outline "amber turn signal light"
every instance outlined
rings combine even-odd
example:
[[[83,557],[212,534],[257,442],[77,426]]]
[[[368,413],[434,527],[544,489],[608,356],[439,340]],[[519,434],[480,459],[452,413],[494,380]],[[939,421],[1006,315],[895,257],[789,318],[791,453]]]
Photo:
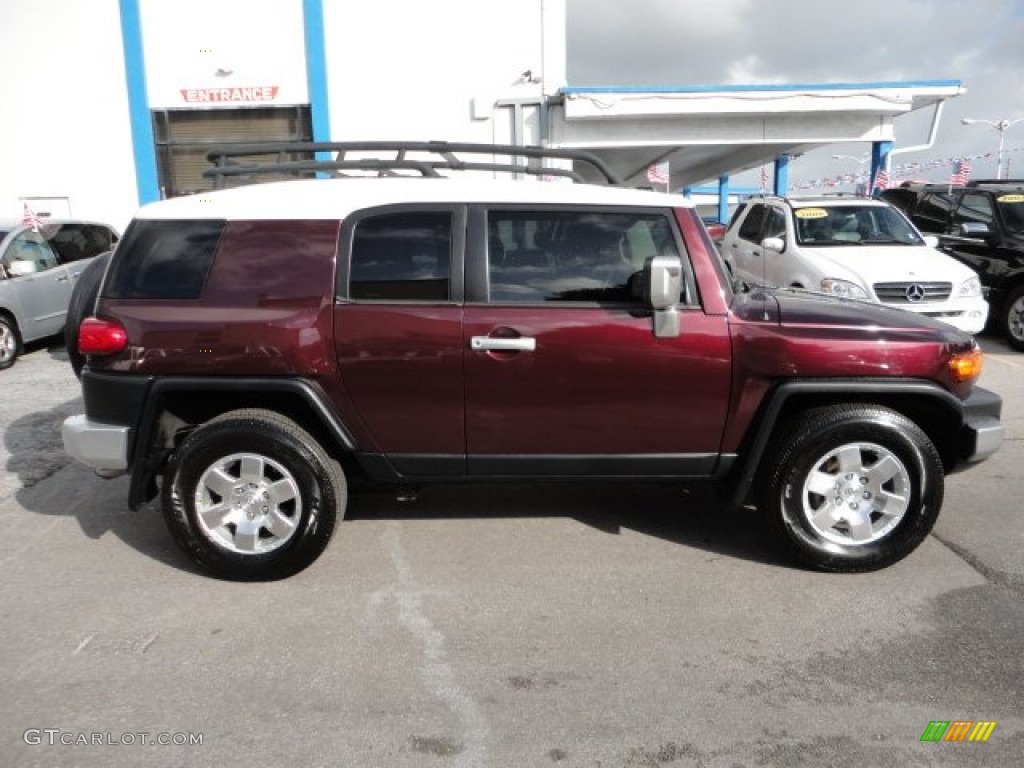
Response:
[[[983,364],[983,353],[980,348],[976,347],[968,351],[955,354],[950,359],[948,364],[952,378],[955,382],[962,383],[974,381],[981,375]]]

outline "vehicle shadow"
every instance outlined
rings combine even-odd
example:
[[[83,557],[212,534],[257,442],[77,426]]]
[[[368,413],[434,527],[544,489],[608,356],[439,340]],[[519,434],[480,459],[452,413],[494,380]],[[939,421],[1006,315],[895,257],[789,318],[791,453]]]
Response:
[[[40,515],[54,517],[73,517],[87,538],[94,541],[111,534],[137,551],[172,567],[195,573],[201,572],[174,543],[165,526],[158,507],[150,504],[134,513],[127,507],[128,478],[102,479],[85,466],[76,463],[64,452],[60,427],[67,416],[82,412],[81,398],[75,398],[43,411],[26,414],[6,425],[3,442],[6,455],[5,471],[0,482],[0,500],[12,496],[23,509]]]
[[[423,489],[413,500],[402,500],[393,493],[364,489],[351,496],[346,514],[349,520],[426,519],[568,518],[611,535],[618,535],[629,530],[716,555],[783,567],[792,565],[759,523],[756,509],[728,510],[706,484],[684,486],[667,482],[603,481],[595,482],[532,483],[525,488],[521,484],[501,483],[494,484],[440,486]]]
[[[352,494],[345,517],[356,520],[415,519],[570,518],[612,536],[630,530],[717,555],[776,565],[789,564],[758,524],[755,510],[727,511],[708,487],[654,482],[614,482],[474,484],[430,487],[419,493],[415,501],[401,501],[394,492],[366,490]],[[95,540],[111,534],[138,551],[172,567],[191,572],[200,571],[175,545],[164,524],[157,501],[133,513],[127,506],[128,478],[101,479],[86,467],[76,464],[64,451],[60,432],[63,419],[83,409],[79,397],[49,409],[26,414],[9,424],[4,432],[4,446],[8,455],[0,498],[12,492],[23,509],[45,516],[73,516],[86,537]]]

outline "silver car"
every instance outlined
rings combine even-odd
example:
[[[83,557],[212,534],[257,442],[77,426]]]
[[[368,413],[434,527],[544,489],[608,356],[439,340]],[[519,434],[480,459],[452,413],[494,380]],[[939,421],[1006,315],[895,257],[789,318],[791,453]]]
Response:
[[[19,221],[0,221],[0,371],[13,365],[24,344],[60,334],[64,328],[65,319],[74,284],[92,258],[111,249],[118,239],[118,233],[110,226],[96,222],[44,219],[37,227],[28,226]]]

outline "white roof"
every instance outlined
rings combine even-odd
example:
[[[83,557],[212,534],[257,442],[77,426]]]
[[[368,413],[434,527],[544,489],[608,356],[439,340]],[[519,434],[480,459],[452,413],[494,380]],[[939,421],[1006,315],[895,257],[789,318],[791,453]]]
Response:
[[[479,203],[607,205],[639,207],[692,207],[692,202],[679,195],[627,188],[563,182],[540,182],[486,179],[438,178],[368,178],[314,179],[263,183],[170,199],[146,205],[137,212],[136,218],[149,219],[303,220],[340,219],[357,210],[390,204]]]

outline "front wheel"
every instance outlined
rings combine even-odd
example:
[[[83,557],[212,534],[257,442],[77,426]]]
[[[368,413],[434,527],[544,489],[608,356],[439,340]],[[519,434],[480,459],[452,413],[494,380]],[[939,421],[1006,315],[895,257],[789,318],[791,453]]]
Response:
[[[338,519],[343,517],[347,496],[344,474],[313,437],[290,420],[272,411],[249,409],[226,413],[197,428],[175,451],[167,467],[162,492],[163,515],[175,540],[195,561],[220,576],[238,580],[266,580],[290,576],[311,564],[326,548]]]
[[[944,495],[944,475],[941,460],[931,441],[917,425],[896,412],[880,407],[847,405],[814,409],[800,416],[792,428],[779,436],[770,449],[770,457],[759,483],[757,500],[773,531],[787,549],[801,561],[822,571],[857,572],[883,568],[903,558],[917,547],[934,526]]]
[[[1002,319],[1002,326],[1010,346],[1019,351],[1024,351],[1024,284],[1013,290],[1007,298],[1003,306]]]

